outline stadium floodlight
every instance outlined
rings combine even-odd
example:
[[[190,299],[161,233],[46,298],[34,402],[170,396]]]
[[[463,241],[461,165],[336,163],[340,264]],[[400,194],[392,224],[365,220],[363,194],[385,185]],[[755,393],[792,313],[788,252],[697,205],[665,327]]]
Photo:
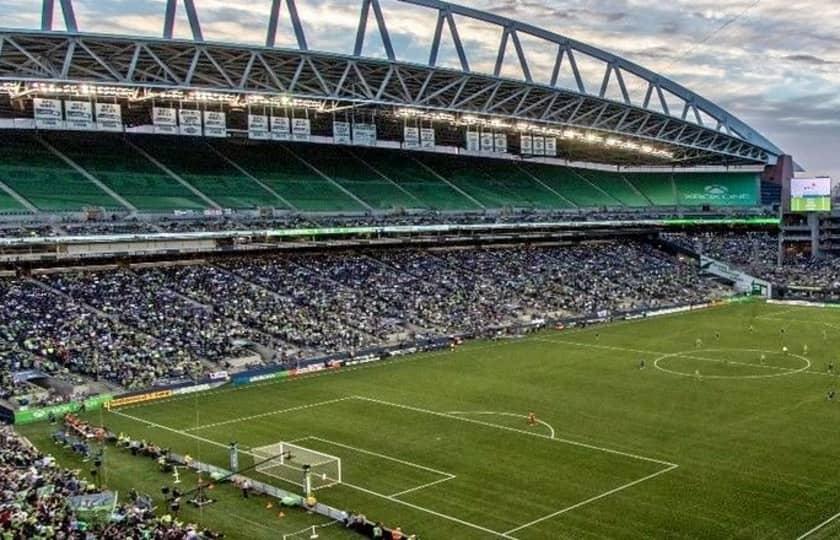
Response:
[[[337,485],[342,482],[342,472],[341,459],[325,453],[287,442],[281,442],[252,449],[256,463],[255,470],[263,474],[276,478],[305,489],[309,486],[312,491]]]

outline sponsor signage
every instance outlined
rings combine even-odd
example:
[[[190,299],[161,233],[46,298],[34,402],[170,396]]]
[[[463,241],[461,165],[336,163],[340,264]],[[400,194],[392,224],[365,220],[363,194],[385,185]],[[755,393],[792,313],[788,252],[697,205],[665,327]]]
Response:
[[[35,126],[38,129],[64,129],[63,110],[63,101],[56,99],[34,98],[33,102]]]
[[[177,121],[177,116],[176,109],[172,108],[154,107],[152,113],[152,117],[154,128],[154,132],[157,134],[178,134]]]
[[[420,148],[420,129],[416,127],[404,126],[404,142],[403,144],[404,148]]]
[[[223,138],[227,137],[226,113],[219,111],[204,111],[203,115],[204,121],[204,133],[205,137]]]
[[[735,290],[742,293],[759,294],[769,297],[771,293],[771,284],[767,281],[756,278],[745,273],[724,263],[705,256],[701,254],[700,263],[700,269],[701,273],[710,274],[730,282],[734,284]]]
[[[520,138],[520,146],[521,154],[529,155],[533,154],[533,140],[531,135],[523,134]]]
[[[541,136],[533,136],[533,142],[532,149],[534,155],[541,156],[545,155],[545,138]]]
[[[122,132],[124,128],[122,120],[120,104],[102,103],[97,103],[95,106],[97,130],[111,132]]]
[[[190,109],[180,109],[178,112],[180,126],[179,131],[181,135],[190,136],[202,136],[202,126],[201,111]]]
[[[74,401],[59,405],[42,408],[16,411],[14,417],[15,424],[26,424],[41,421],[48,419],[51,413],[56,417],[60,417],[67,413],[73,413],[78,411],[83,407],[89,411],[99,409],[114,397],[110,394],[105,394],[87,399],[82,402]]]
[[[65,116],[65,126],[67,130],[86,131],[91,131],[96,129],[93,116],[93,106],[91,102],[87,101],[75,101],[69,100],[64,102]]]
[[[481,152],[492,153],[494,150],[494,134],[491,132],[482,132],[480,138],[480,148]]]
[[[479,133],[476,131],[466,131],[466,150],[472,152],[476,152],[480,151]]]
[[[168,389],[152,392],[151,392],[113,399],[109,401],[105,402],[105,407],[110,410],[111,408],[163,399],[173,396],[173,391]]]
[[[267,140],[271,138],[269,119],[268,115],[262,115],[248,114],[248,135],[249,139],[258,140]]]
[[[291,140],[291,123],[289,118],[285,116],[271,116],[271,138],[274,140],[284,141]]]
[[[556,157],[557,153],[557,149],[556,140],[554,137],[545,137],[545,155],[551,157]]]
[[[377,141],[376,129],[376,125],[372,123],[353,123],[353,143],[357,145],[366,146],[375,146]]]
[[[336,144],[343,144],[348,145],[352,143],[350,123],[345,121],[333,121],[333,139]]]
[[[496,133],[495,136],[494,146],[495,152],[500,153],[507,153],[507,135],[504,133]]]
[[[436,139],[435,132],[433,128],[421,128],[420,133],[421,148],[434,148],[436,144]]]
[[[292,136],[295,141],[309,141],[311,134],[311,126],[309,118],[294,118],[292,121]]]

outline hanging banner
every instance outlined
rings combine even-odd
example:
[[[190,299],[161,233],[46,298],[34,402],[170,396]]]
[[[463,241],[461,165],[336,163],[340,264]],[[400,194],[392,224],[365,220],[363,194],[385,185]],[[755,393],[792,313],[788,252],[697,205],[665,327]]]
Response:
[[[533,154],[539,156],[545,155],[545,141],[544,137],[540,136],[533,136]]]
[[[432,149],[436,146],[435,132],[433,128],[421,128],[420,133],[421,148],[428,148]]]
[[[466,151],[477,152],[480,150],[479,137],[479,133],[475,131],[466,131]]]
[[[223,138],[227,137],[226,113],[219,111],[204,111],[203,115],[204,123],[204,136],[209,137]]]
[[[248,114],[248,138],[254,140],[267,140],[271,138],[271,135],[269,125],[269,117],[266,115],[262,115]]]
[[[354,123],[353,128],[353,143],[362,146],[375,146],[377,141],[376,132],[376,125],[372,123]]]
[[[403,148],[419,148],[420,144],[420,130],[416,127],[404,126],[404,139]]]
[[[494,149],[494,134],[491,132],[482,132],[480,138],[480,150],[483,152],[492,153]]]
[[[336,144],[343,144],[348,145],[352,144],[350,123],[345,121],[333,121],[333,139]]]
[[[506,134],[502,133],[496,133],[495,135],[494,148],[495,152],[500,153],[507,153],[507,139]]]
[[[108,103],[96,103],[95,107],[96,117],[96,125],[98,130],[112,132],[121,132],[124,130],[121,113],[121,105]]]
[[[310,120],[307,118],[294,118],[292,121],[292,135],[294,140],[299,141],[310,141],[311,129]]]
[[[283,141],[287,140],[291,140],[291,123],[288,117],[284,116],[271,116],[271,138],[274,140],[279,140]]]
[[[556,140],[554,137],[546,137],[545,140],[545,155],[551,157],[556,157],[557,153]]]
[[[34,98],[33,102],[35,125],[36,129],[64,129],[62,101],[56,99]]]
[[[522,134],[520,140],[520,148],[521,154],[525,155],[529,155],[533,154],[532,144],[533,140],[531,135]]]
[[[84,131],[91,131],[96,129],[93,118],[93,105],[88,101],[75,101],[69,100],[64,102],[65,118],[65,126],[67,130]]]
[[[181,135],[194,136],[202,136],[202,128],[201,111],[189,109],[180,109],[178,114],[179,118],[180,129],[179,130]]]
[[[154,132],[157,134],[178,134],[176,111],[174,108],[168,108],[154,107],[152,117],[154,128]]]

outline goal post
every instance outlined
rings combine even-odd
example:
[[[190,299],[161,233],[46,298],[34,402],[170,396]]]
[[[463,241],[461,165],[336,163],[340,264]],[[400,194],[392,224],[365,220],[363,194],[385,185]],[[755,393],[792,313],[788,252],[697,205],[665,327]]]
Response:
[[[288,442],[279,442],[274,444],[251,449],[256,463],[255,470],[261,473],[301,487],[305,491],[322,489],[342,483],[342,475],[341,458]]]

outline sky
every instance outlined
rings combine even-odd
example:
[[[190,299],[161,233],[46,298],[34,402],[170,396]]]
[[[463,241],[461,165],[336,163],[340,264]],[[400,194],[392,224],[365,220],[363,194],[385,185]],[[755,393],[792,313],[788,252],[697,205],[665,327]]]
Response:
[[[840,27],[840,3],[823,0],[673,0],[655,3],[648,0],[461,0],[462,4],[539,26],[612,52],[669,77],[724,108],[753,127],[795,158],[810,174],[840,177]],[[81,31],[158,36],[161,32],[165,0],[73,0]],[[206,40],[264,44],[270,0],[195,0]],[[361,0],[296,0],[311,49],[351,52]],[[380,0],[400,60],[426,62],[436,16],[432,11],[393,0]],[[467,48],[472,70],[492,71],[501,31],[491,26],[458,20],[459,30]],[[40,0],[0,0],[0,26],[35,29],[40,23]],[[549,78],[555,51],[536,39],[522,38],[526,54],[537,82]],[[384,55],[371,18],[364,53],[375,56]],[[283,11],[276,45],[292,45],[292,35]],[[456,59],[447,36],[439,61],[454,66]],[[184,11],[179,7],[176,35],[189,38]],[[504,73],[516,76],[518,69],[512,47],[508,53]],[[599,64],[578,58],[584,74],[598,74]],[[645,91],[640,82],[628,79],[632,98]],[[563,73],[559,84],[571,84],[570,73]]]

